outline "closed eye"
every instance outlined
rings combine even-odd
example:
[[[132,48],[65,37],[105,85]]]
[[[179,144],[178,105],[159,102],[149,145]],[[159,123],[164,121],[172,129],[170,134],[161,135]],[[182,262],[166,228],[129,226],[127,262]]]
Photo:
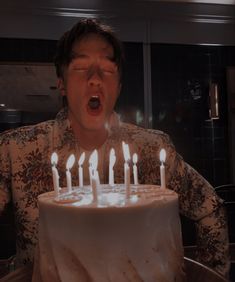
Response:
[[[86,72],[88,69],[89,68],[81,67],[75,67],[74,70],[80,72]]]
[[[108,75],[111,75],[115,73],[115,70],[113,69],[108,69],[104,68],[103,67],[102,72]]]

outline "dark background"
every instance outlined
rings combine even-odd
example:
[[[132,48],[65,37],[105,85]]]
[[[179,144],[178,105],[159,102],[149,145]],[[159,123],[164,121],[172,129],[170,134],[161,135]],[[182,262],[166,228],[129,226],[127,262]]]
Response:
[[[173,44],[162,44],[152,43],[151,48],[152,96],[153,128],[162,130],[170,135],[179,153],[212,184],[216,186],[230,182],[231,177],[229,173],[228,124],[226,66],[235,65],[235,46],[208,46]],[[116,108],[122,120],[135,123],[140,126],[144,126],[143,120],[144,112],[144,79],[143,56],[143,44],[136,42],[124,42],[126,62],[124,68],[123,87]],[[53,62],[56,40],[24,39],[0,38],[0,61],[17,63],[24,62],[41,63]],[[1,231],[0,242],[4,242],[4,246],[1,246],[0,258],[7,258],[15,253],[14,238],[14,231],[12,225],[14,219],[9,207],[8,213],[0,218]],[[210,82],[216,82],[219,86],[219,120],[209,120],[209,105],[208,94]],[[33,124],[56,116],[56,111],[52,113],[40,113],[24,118],[24,113],[19,123],[2,126],[1,131],[8,127],[16,127],[20,125]],[[195,244],[194,231],[188,223],[183,222],[183,229],[187,230],[187,235],[183,238],[186,245]],[[136,112],[139,112],[140,119],[136,118]],[[230,232],[234,232],[231,228]]]

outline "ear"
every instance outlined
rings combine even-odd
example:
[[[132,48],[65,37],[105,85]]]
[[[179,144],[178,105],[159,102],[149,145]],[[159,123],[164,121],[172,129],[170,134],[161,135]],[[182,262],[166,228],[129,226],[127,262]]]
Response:
[[[65,86],[64,81],[62,78],[58,78],[57,83],[57,87],[60,91],[60,93],[62,96],[66,96]]]

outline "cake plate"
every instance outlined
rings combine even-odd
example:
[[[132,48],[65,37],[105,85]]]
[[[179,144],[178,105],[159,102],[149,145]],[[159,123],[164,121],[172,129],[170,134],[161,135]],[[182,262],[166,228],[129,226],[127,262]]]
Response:
[[[229,280],[228,280],[210,268],[204,265],[189,258],[185,257],[184,258],[185,267],[186,275],[187,279],[185,280],[188,282],[229,282]]]
[[[218,274],[218,273],[202,264],[195,261],[186,257],[184,257],[185,268],[186,272],[186,282],[229,282],[229,280],[227,280],[222,276]],[[21,282],[31,282],[31,280],[33,268],[32,266],[25,266],[23,267],[11,272],[6,276],[0,280],[2,282],[10,282],[14,281]]]

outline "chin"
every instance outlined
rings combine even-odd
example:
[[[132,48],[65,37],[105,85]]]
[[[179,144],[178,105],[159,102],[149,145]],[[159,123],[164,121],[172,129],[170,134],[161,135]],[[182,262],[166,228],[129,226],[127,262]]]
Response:
[[[103,121],[97,120],[93,120],[92,122],[90,121],[84,124],[84,128],[88,130],[95,130],[93,131],[103,130],[105,127],[106,121],[102,120]]]

